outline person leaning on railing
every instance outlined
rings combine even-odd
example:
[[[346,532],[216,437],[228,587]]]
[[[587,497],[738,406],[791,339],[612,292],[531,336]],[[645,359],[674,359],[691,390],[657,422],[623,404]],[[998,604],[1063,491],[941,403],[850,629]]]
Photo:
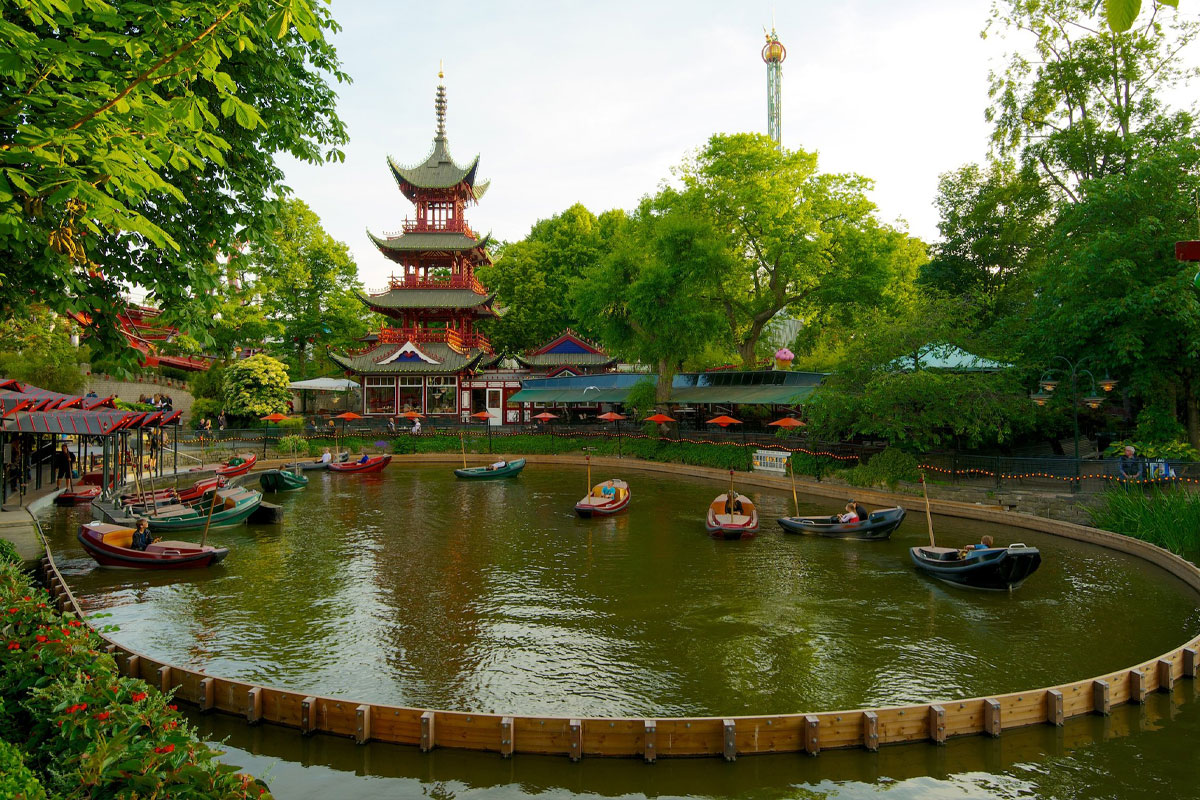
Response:
[[[1134,446],[1125,446],[1123,455],[1118,459],[1118,475],[1121,480],[1140,480],[1143,476],[1143,463],[1142,459],[1136,457]]]

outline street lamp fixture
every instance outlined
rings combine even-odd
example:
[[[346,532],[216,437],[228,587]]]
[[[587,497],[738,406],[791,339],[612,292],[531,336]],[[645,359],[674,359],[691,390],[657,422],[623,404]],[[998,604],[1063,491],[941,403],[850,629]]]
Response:
[[[1117,382],[1106,373],[1103,380],[1097,381],[1093,373],[1086,369],[1080,369],[1081,364],[1086,360],[1086,356],[1075,363],[1061,356],[1055,356],[1055,360],[1063,361],[1066,369],[1047,369],[1038,382],[1039,391],[1030,394],[1030,400],[1039,406],[1045,406],[1060,382],[1052,377],[1055,372],[1061,372],[1069,382],[1071,395],[1071,406],[1073,417],[1074,443],[1074,456],[1077,461],[1079,457],[1079,436],[1078,407],[1081,400],[1088,408],[1098,409],[1107,398],[1097,390],[1097,386],[1106,393],[1115,388]],[[1081,398],[1078,392],[1078,379],[1079,375],[1086,375],[1091,382],[1091,393]]]
[[[1039,386],[1042,392],[1051,393],[1057,388],[1059,382],[1044,376],[1039,382]]]
[[[1110,377],[1106,371],[1105,378],[1098,382],[1099,387],[1106,393],[1111,392],[1116,386],[1118,382]]]
[[[1106,399],[1104,395],[1090,395],[1082,398],[1083,403],[1091,409],[1097,409],[1103,404]]]
[[[1037,406],[1045,406],[1051,395],[1041,391],[1030,394],[1030,398]]]

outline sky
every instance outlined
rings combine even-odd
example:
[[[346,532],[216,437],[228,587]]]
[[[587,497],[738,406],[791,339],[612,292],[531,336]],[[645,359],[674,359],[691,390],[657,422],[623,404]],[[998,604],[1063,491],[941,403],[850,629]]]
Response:
[[[782,144],[819,153],[822,171],[858,173],[875,181],[872,197],[884,221],[903,224],[927,242],[937,239],[936,191],[938,175],[987,156],[989,127],[984,118],[989,68],[1002,68],[1003,42],[979,37],[989,17],[990,0],[801,0],[774,3],[715,1],[512,2],[332,0],[333,15],[344,29],[332,38],[353,84],[338,86],[338,113],[350,129],[345,163],[314,166],[284,159],[286,184],[320,216],[327,232],[350,246],[367,289],[381,289],[393,266],[376,251],[364,232],[391,233],[414,211],[387,171],[387,155],[406,165],[423,162],[433,143],[438,63],[444,64],[449,146],[459,164],[481,154],[479,179],[493,181],[486,197],[466,215],[474,230],[511,241],[523,238],[534,223],[580,202],[596,213],[612,208],[631,209],[714,133],[766,132],[766,66],[759,55],[771,21],[788,52],[782,80]]]

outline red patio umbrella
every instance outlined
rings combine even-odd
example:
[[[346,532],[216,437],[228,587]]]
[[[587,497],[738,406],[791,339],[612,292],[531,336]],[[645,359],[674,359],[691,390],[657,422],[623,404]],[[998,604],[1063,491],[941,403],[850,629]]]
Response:
[[[558,416],[548,412],[544,412],[533,416],[533,418],[544,422],[550,420],[559,418]]]
[[[363,419],[363,416],[351,411],[347,411],[335,416],[334,418],[343,420],[343,423],[341,432],[344,433],[345,422],[351,420]],[[336,434],[335,436],[335,452],[337,449]]]
[[[487,426],[489,455],[492,451],[491,436],[491,427],[490,420],[495,416],[486,411],[481,411],[471,415],[472,418],[481,420],[486,422]]]
[[[673,422],[677,420],[664,414],[658,413],[644,419],[647,421],[657,423]]]
[[[806,426],[806,423],[793,417],[786,417],[781,419],[768,423],[769,426],[775,426],[783,428],[794,428]]]
[[[285,414],[277,412],[272,413],[259,419],[265,422],[263,442],[263,455],[265,459],[267,451],[267,438],[269,434],[269,424],[272,422],[279,422],[288,418]]]
[[[728,416],[722,415],[706,421],[710,424],[716,424],[723,428],[723,429],[732,424],[742,424],[741,421]],[[743,444],[745,447],[746,443],[745,430],[743,429]]]
[[[620,425],[621,420],[627,419],[627,417],[618,413],[610,411],[597,416],[597,419],[608,421],[616,421],[618,444],[618,457],[622,456],[621,430]]]
[[[425,416],[413,410],[408,410],[401,415],[409,419],[421,419],[425,418]]]

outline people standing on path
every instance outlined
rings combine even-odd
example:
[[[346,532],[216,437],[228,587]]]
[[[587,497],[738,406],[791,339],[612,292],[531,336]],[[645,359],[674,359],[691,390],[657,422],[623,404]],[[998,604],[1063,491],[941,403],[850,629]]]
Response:
[[[60,489],[62,481],[66,480],[70,486],[71,475],[76,457],[70,450],[69,445],[64,442],[60,450],[55,452],[52,458],[52,469],[55,479],[55,490]]]

